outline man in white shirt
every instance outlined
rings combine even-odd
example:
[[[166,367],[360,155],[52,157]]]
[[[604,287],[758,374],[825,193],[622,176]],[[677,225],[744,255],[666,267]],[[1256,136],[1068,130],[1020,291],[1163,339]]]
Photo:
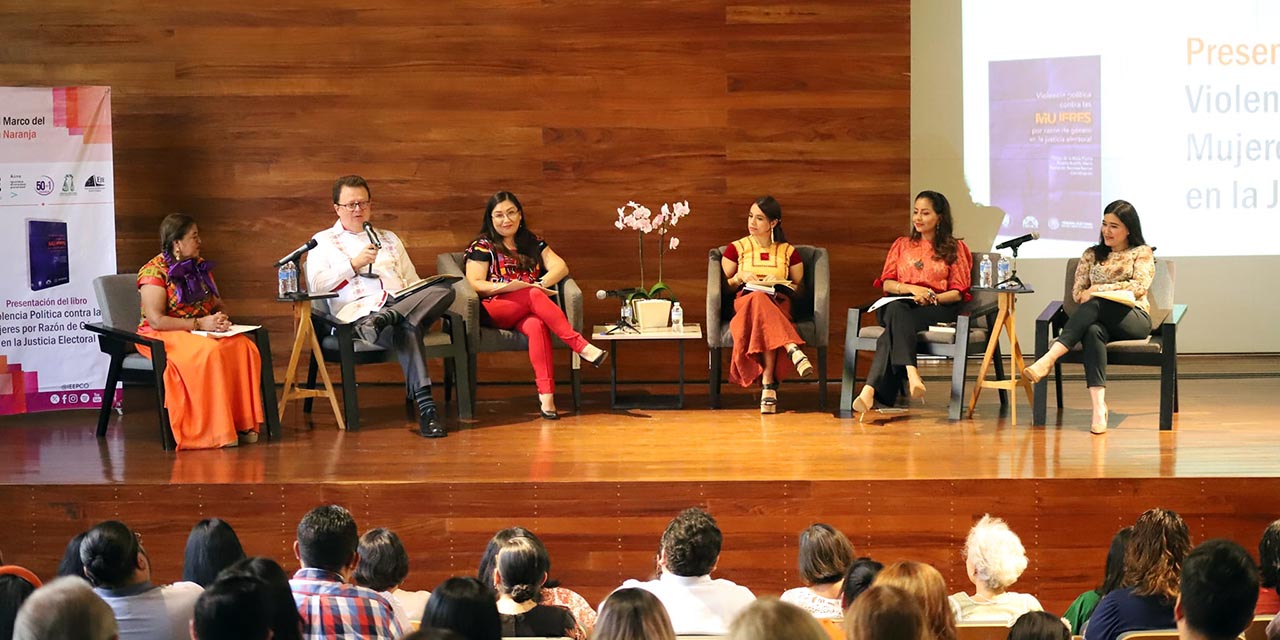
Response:
[[[755,600],[753,593],[747,588],[724,579],[711,579],[710,574],[714,571],[723,539],[715,520],[703,509],[691,508],[682,512],[671,521],[663,534],[657,562],[661,572],[658,579],[648,581],[628,580],[619,588],[640,588],[652,592],[664,605],[677,635],[724,635],[736,616]]]
[[[431,393],[431,383],[424,357],[423,331],[443,315],[454,299],[454,292],[448,283],[437,284],[395,300],[392,294],[420,280],[403,242],[391,231],[368,227],[373,207],[368,183],[361,176],[349,175],[337,179],[332,188],[333,206],[338,219],[333,226],[314,235],[317,245],[309,254],[306,271],[310,292],[337,292],[337,297],[326,300],[331,313],[343,322],[356,322],[355,331],[362,341],[393,349],[397,353],[409,390],[418,406],[420,435],[431,438],[447,436]]]

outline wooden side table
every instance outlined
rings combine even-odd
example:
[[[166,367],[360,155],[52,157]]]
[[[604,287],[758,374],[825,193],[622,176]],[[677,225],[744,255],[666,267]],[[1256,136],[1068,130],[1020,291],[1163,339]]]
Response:
[[[687,341],[704,339],[701,328],[697,323],[684,324],[683,332],[676,333],[671,327],[666,327],[627,332],[619,331],[610,332],[614,325],[597,325],[593,327],[592,340],[609,342],[610,356],[610,404],[612,409],[682,409],[684,405],[684,347]],[[645,342],[649,349],[654,342],[674,342],[678,345],[678,365],[679,369],[678,392],[675,396],[654,395],[650,396],[623,396],[618,393],[618,347],[620,342]]]
[[[291,302],[293,306],[293,315],[296,323],[295,338],[286,374],[279,412],[282,421],[291,400],[310,398],[327,398],[330,402],[339,430],[345,430],[346,426],[330,378],[324,365],[324,357],[311,318],[311,304],[313,300],[337,297],[337,293],[317,294],[309,294],[303,293],[276,299],[280,302]],[[319,364],[318,368],[323,384],[323,389],[308,389],[299,387],[297,380],[297,370],[303,350],[307,348]]]
[[[974,390],[968,408],[968,416],[972,418],[979,395],[984,388],[1004,389],[1013,392],[1019,387],[1026,390],[1029,405],[1034,406],[1032,383],[1020,376],[1025,364],[1016,333],[1015,316],[1016,296],[1021,293],[1033,293],[1034,289],[1025,286],[1017,289],[973,288],[979,291],[993,291],[997,293],[998,311],[978,374]],[[1008,379],[987,381],[986,376],[1002,332],[1008,335],[1010,346],[1010,358],[1012,370]],[[1009,405],[1011,424],[1016,426],[1016,393],[1011,393]]]

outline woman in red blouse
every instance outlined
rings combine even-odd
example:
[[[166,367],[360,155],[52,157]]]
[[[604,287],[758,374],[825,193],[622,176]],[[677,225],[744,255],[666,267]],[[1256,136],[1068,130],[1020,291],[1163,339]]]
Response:
[[[917,332],[935,323],[955,321],[960,303],[971,298],[970,287],[972,256],[966,244],[953,236],[953,220],[948,200],[940,192],[922,191],[915,198],[909,235],[896,240],[889,251],[882,273],[875,283],[888,296],[911,296],[910,300],[893,301],[877,310],[879,322],[886,329],[877,340],[877,347],[866,384],[853,404],[853,410],[862,415],[877,403],[893,407],[905,376],[911,398],[922,398],[926,390],[917,367]]]
[[[492,196],[487,204],[479,235],[465,251],[467,280],[482,300],[482,322],[493,327],[516,330],[528,337],[530,359],[534,369],[542,419],[558,420],[555,404],[553,358],[550,336],[552,332],[586,360],[598,367],[608,354],[589,342],[570,325],[562,309],[548,297],[547,291],[568,275],[569,271],[563,259],[540,238],[527,228],[522,207],[514,194],[503,191]]]

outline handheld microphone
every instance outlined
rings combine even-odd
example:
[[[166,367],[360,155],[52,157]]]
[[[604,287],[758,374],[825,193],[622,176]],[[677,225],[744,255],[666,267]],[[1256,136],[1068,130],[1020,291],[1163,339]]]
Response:
[[[278,267],[282,266],[286,263],[296,260],[304,254],[317,246],[318,242],[313,238],[306,243],[298,248],[288,255],[276,262],[274,266]]]
[[[383,247],[379,237],[371,224],[367,221],[363,223],[363,228],[367,235],[370,241],[376,248],[380,249]]]
[[[1041,235],[1037,232],[1033,232],[1022,236],[1008,240],[995,246],[993,250],[997,250],[1009,248],[1016,248],[1027,242],[1039,239]]]
[[[609,290],[597,290],[596,297],[599,300],[604,300],[610,297],[624,298],[640,291],[638,288],[623,288],[625,289]]]

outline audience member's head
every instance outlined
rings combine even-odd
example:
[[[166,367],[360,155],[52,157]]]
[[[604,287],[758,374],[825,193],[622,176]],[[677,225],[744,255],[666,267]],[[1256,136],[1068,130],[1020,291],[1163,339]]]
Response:
[[[1106,560],[1104,577],[1100,586],[1095,590],[1101,597],[1109,593],[1124,586],[1125,566],[1125,559],[1129,543],[1132,537],[1133,527],[1129,526],[1121,529],[1113,536]]]
[[[446,629],[422,628],[402,636],[398,640],[467,640],[466,636],[454,631]]]
[[[915,597],[921,607],[933,640],[956,640],[956,620],[950,606],[945,580],[937,569],[926,563],[907,561],[892,564],[885,568],[876,576],[874,584],[883,584],[900,588]]]
[[[287,575],[283,569],[275,560],[264,557],[248,557],[234,564],[222,572],[218,578],[239,577],[250,577],[258,579],[264,584],[266,596],[272,603],[273,620],[271,626],[273,633],[273,640],[300,640],[302,621],[295,604]]]
[[[88,531],[79,533],[70,540],[65,547],[64,554],[58,565],[56,572],[57,577],[70,576],[82,579],[86,578],[83,562],[80,557],[80,546]]]
[[[1002,592],[1017,581],[1028,565],[1025,549],[1019,539],[1002,519],[985,514],[971,529],[965,542],[964,551],[968,576],[971,582],[996,592]]]
[[[1012,625],[1006,640],[1071,640],[1072,633],[1063,620],[1052,614],[1044,611],[1033,611],[1022,614]]]
[[[862,593],[853,603],[846,613],[844,624],[846,640],[925,640],[930,638],[923,611],[916,598],[897,587],[885,585],[873,585]]]
[[[86,576],[95,587],[111,589],[149,580],[150,576],[149,561],[141,545],[140,538],[123,523],[118,521],[104,521],[87,531],[80,547],[80,555]]]
[[[853,546],[843,533],[827,524],[819,523],[810,526],[800,533],[799,540],[798,567],[801,578],[807,585],[834,584],[843,579],[855,556]]]
[[[496,559],[497,570],[495,580],[500,594],[509,597],[516,602],[537,602],[546,576],[541,568],[550,563],[545,559],[546,549],[527,538],[517,537],[509,540],[501,546]]]
[[[704,510],[697,508],[689,508],[677,515],[668,525],[661,538],[659,564],[667,572],[677,576],[693,577],[707,575],[715,568],[722,546],[722,535],[713,517]]]
[[[0,565],[0,640],[7,640],[12,637],[15,620],[19,609],[23,603],[41,585],[41,581],[30,571],[22,567],[11,565]]]
[[[647,590],[636,588],[625,588],[613,592],[602,604],[592,636],[592,640],[675,640],[674,628],[665,607],[657,597]]]
[[[264,640],[271,637],[274,614],[274,603],[267,593],[267,587],[263,581],[247,575],[229,575],[217,579],[202,592],[195,604],[191,629],[195,640]]]
[[[118,627],[112,610],[92,589],[82,578],[65,576],[56,579],[36,590],[24,603],[18,613],[14,626],[13,640],[115,640],[118,636]]]
[[[203,519],[193,527],[188,537],[185,550],[183,576],[183,580],[199,584],[203,587],[208,587],[217,577],[220,572],[246,556],[235,532],[229,524],[219,518]]]
[[[868,557],[859,557],[851,563],[845,575],[841,590],[842,602],[842,609],[847,610],[860,594],[870,587],[878,574],[883,568],[883,564]]]
[[[1142,596],[1161,596],[1171,601],[1177,596],[1179,588],[1179,577],[1183,561],[1190,549],[1189,532],[1186,524],[1178,514],[1172,511],[1156,508],[1144,512],[1134,524],[1132,536],[1125,555],[1125,585],[1133,587],[1133,593]]]
[[[1217,539],[1207,541],[1198,546],[1185,557],[1180,578],[1180,592],[1174,611],[1180,637],[1216,640],[1233,640],[1251,624],[1259,592],[1258,571],[1247,551],[1237,543],[1227,540]]]
[[[408,555],[398,536],[394,532],[384,528],[376,528],[367,532],[360,538],[358,548],[360,559],[353,576],[354,583],[380,592],[391,591],[403,582],[409,571],[409,562]]]
[[[447,629],[459,632],[469,640],[499,640],[501,636],[501,623],[497,609],[495,592],[476,579],[468,577],[452,577],[443,582],[433,590],[425,608],[421,624],[421,628]]]
[[[545,550],[545,546],[533,532],[523,527],[516,526],[498,531],[489,541],[481,559],[477,574],[477,578],[488,587],[497,590],[494,581],[494,572],[497,567],[497,556],[503,545],[513,538],[521,537],[529,539],[532,543],[543,549],[541,557],[545,558],[547,563],[541,570],[549,575],[543,588],[554,588],[560,585],[559,581],[550,576],[551,567],[549,554]]]
[[[1280,520],[1276,520],[1267,526],[1262,535],[1259,546],[1260,587],[1272,589],[1280,595]]]
[[[735,618],[728,629],[727,638],[731,640],[771,640],[784,638],[788,640],[827,640],[827,634],[811,614],[795,605],[783,602],[775,598],[768,597],[755,600]]]
[[[324,505],[313,509],[302,518],[297,529],[297,539],[295,543],[295,554],[305,568],[315,568],[342,574],[345,579],[356,565],[359,534],[354,519],[346,509],[337,505]]]

